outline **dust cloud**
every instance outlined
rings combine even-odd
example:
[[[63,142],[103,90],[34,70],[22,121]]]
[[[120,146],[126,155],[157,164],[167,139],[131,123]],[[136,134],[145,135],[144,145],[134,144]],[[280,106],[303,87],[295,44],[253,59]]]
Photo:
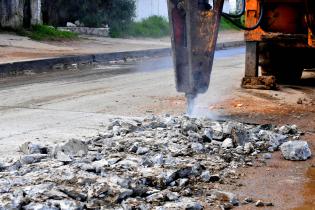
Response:
[[[232,49],[219,51],[215,51],[215,56],[214,63],[211,75],[210,84],[208,91],[204,94],[200,94],[193,100],[187,104],[190,110],[189,116],[194,117],[205,117],[216,120],[220,120],[224,113],[216,108],[213,107],[231,98],[236,94],[238,89],[240,89],[241,80],[244,75],[244,47]],[[222,63],[221,59],[231,57],[231,65],[227,66],[226,63]]]

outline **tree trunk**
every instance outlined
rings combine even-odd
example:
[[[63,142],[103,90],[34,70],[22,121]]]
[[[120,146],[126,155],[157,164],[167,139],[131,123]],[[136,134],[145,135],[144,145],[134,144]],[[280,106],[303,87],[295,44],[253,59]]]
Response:
[[[19,28],[23,26],[24,6],[24,0],[0,0],[0,26],[2,27],[15,28],[13,29]]]

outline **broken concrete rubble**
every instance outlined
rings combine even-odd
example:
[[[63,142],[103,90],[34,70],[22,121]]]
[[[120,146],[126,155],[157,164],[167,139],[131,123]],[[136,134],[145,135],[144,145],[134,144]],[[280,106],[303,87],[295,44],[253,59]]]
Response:
[[[20,147],[20,151],[25,154],[27,155],[32,154],[47,154],[48,152],[48,148],[37,144],[34,144],[30,142],[27,142],[23,144]]]
[[[267,156],[270,147],[276,149],[284,142],[293,138],[297,132],[290,131],[295,127],[278,128],[271,126],[260,126],[227,121],[222,122],[205,119],[193,119],[186,117],[175,117],[171,116],[161,117],[154,116],[143,119],[113,119],[108,126],[100,135],[86,141],[72,140],[54,147],[46,147],[28,142],[21,146],[21,150],[24,154],[20,159],[9,162],[0,163],[0,209],[20,208],[27,209],[205,209],[207,205],[232,209],[236,205],[243,205],[233,193],[224,191],[219,187],[219,183],[235,185],[235,180],[240,176],[236,169],[240,167],[249,167],[255,164],[256,157],[260,155],[266,159],[272,158],[271,154]],[[246,201],[246,205],[256,205],[252,202]],[[46,153],[40,148],[45,148]]]
[[[280,147],[283,157],[288,160],[306,160],[312,156],[311,151],[307,142],[305,141],[290,141],[281,145],[281,147]]]
[[[69,156],[72,157],[77,156],[81,156],[86,155],[88,151],[88,147],[87,144],[82,141],[74,139],[70,140],[64,144],[57,145],[54,149],[54,155],[56,155],[60,152],[64,153],[64,154]]]

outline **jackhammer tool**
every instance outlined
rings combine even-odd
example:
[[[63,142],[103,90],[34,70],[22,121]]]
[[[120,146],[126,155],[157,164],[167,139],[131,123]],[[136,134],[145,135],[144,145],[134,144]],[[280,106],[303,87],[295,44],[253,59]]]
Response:
[[[188,106],[188,113],[190,113],[195,99],[198,94],[205,93],[209,87],[210,79],[217,39],[224,0],[213,0],[213,5],[209,5],[209,0],[168,0],[168,4],[169,20],[171,28],[172,49],[176,81],[176,87],[178,92],[184,92],[186,95]]]

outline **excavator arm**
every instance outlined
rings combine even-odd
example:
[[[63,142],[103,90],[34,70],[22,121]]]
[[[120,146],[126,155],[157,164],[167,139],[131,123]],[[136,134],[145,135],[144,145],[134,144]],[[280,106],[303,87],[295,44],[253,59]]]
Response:
[[[188,111],[189,113],[192,106],[197,95],[206,92],[209,86],[210,78],[213,62],[220,22],[224,0],[215,0],[212,6],[210,5],[208,0],[168,0],[169,21],[171,26],[172,48],[175,72],[177,90],[186,94],[188,105]]]

